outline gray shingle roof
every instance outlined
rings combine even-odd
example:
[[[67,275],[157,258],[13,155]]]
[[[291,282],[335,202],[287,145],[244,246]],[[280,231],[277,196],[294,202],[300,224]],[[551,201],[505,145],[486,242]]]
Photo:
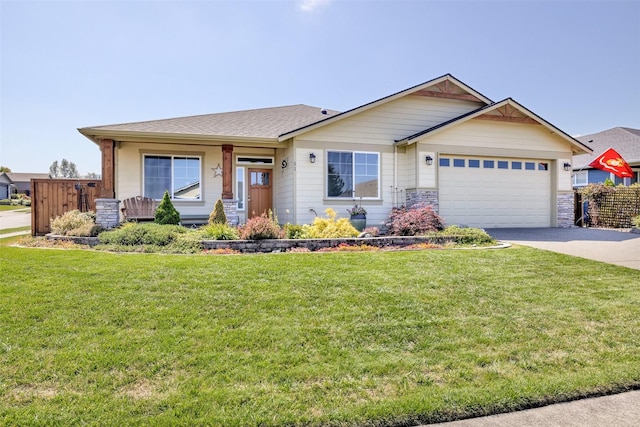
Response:
[[[32,179],[48,179],[50,174],[44,173],[18,173],[10,172],[5,174],[14,182],[28,182]]]
[[[625,161],[631,165],[640,165],[640,129],[627,128],[623,127],[617,127],[597,133],[578,137],[575,138],[593,149],[593,154],[578,155],[573,157],[573,169],[577,170],[585,167],[605,151],[609,148],[613,148],[622,156]]]
[[[91,134],[91,130],[159,133],[168,134],[220,136],[259,138],[276,138],[287,131],[305,126],[338,114],[339,112],[327,109],[324,115],[321,108],[299,104],[295,105],[201,115],[130,123],[91,127],[80,129],[83,134]]]

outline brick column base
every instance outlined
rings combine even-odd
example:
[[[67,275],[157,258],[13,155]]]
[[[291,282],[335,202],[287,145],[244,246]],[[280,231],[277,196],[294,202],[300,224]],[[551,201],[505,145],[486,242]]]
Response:
[[[568,192],[566,193],[558,193],[557,198],[557,226],[563,228],[572,227],[574,224],[575,215],[574,212],[574,192]]]
[[[96,224],[104,229],[109,229],[117,227],[120,222],[120,215],[119,210],[120,200],[108,198],[99,198],[95,200],[96,212]]]
[[[239,222],[239,216],[237,212],[237,206],[238,200],[234,199],[222,199],[225,214],[227,218],[227,222],[231,225],[237,226]]]

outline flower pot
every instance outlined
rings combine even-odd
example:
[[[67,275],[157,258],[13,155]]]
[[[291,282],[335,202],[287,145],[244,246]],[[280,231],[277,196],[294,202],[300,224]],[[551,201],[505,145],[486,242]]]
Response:
[[[354,228],[355,228],[360,232],[362,232],[366,227],[366,215],[359,214],[361,215],[354,215],[350,217],[350,221]]]

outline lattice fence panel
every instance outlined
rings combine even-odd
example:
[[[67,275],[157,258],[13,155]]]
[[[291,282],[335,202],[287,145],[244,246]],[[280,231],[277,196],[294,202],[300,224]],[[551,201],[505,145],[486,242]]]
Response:
[[[617,228],[628,228],[632,226],[631,219],[635,216],[640,215],[640,186],[635,185],[630,187],[604,187],[592,192],[588,195],[589,203],[588,213],[590,225],[595,226]]]

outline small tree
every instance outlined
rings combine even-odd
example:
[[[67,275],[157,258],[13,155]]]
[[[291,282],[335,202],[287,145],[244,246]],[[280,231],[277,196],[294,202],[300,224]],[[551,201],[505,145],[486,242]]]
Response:
[[[219,199],[215,202],[214,211],[210,215],[209,220],[209,224],[227,224],[227,219],[226,215],[224,211],[224,206],[222,201]]]
[[[173,205],[170,198],[168,191],[165,190],[162,200],[156,210],[154,222],[158,224],[169,224],[176,225],[180,224],[180,215]]]
[[[9,167],[3,166],[0,165],[0,173],[6,172],[7,173],[11,173],[11,169]]]
[[[57,160],[53,162],[50,168],[49,176],[52,178],[78,178],[79,176],[76,166],[73,162],[69,162],[67,159],[63,159],[59,164]]]

